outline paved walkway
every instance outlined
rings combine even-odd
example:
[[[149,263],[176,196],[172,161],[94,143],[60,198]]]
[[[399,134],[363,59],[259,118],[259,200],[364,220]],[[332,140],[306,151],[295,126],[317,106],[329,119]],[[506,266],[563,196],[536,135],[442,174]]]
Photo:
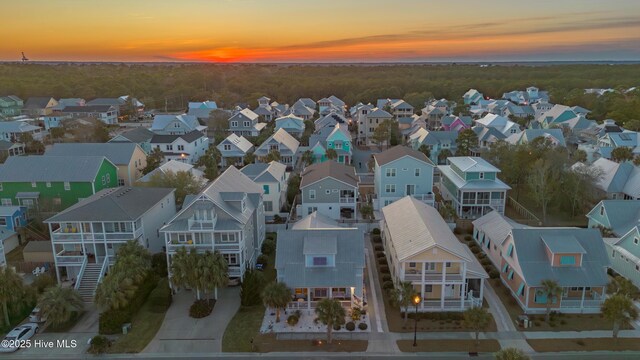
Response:
[[[490,281],[485,281],[484,296],[489,306],[489,311],[494,318],[498,330],[496,338],[499,342],[502,348],[509,347],[513,347],[521,350],[527,353],[533,353],[534,351],[526,341],[523,334],[517,330],[507,310],[494,290],[489,282]]]
[[[240,307],[239,295],[240,287],[230,287],[218,291],[219,297],[212,314],[202,319],[194,319],[188,316],[189,308],[194,300],[193,292],[184,290],[175,295],[171,306],[165,316],[163,324],[155,337],[143,352],[148,353],[178,354],[185,353],[204,353],[221,352],[222,338],[227,325]]]

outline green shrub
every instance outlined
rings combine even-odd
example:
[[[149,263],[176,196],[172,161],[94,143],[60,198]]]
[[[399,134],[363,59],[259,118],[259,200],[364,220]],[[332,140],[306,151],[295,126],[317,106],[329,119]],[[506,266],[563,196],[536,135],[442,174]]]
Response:
[[[269,260],[268,256],[264,254],[262,254],[258,256],[256,263],[258,264],[262,264],[263,268],[265,268],[268,266]]]
[[[288,317],[287,320],[288,325],[293,326],[294,326],[299,322],[299,318],[297,315],[293,314]]]
[[[465,235],[464,238],[464,240],[469,241],[470,241],[474,238],[470,235]]]
[[[150,293],[148,301],[152,312],[161,313],[165,312],[171,304],[172,300],[172,293],[166,278],[163,278],[158,284],[154,290]]]
[[[481,252],[481,251],[482,250],[477,247],[472,247],[470,248],[472,252],[472,253],[477,254]]]
[[[387,265],[387,263],[386,258],[378,258],[378,264],[381,265]]]
[[[89,348],[87,351],[92,354],[102,354],[106,352],[107,350],[111,345],[111,341],[106,337],[101,335],[96,335],[98,336],[94,336],[91,340],[91,343]]]
[[[167,261],[166,254],[162,252],[158,253],[156,253],[152,255],[152,271],[160,278],[169,276],[168,275],[167,266]]]
[[[368,325],[366,323],[362,322],[358,324],[358,328],[363,331],[367,329],[368,327]]]
[[[480,260],[480,262],[483,266],[487,266],[492,264],[490,260],[489,259],[485,257]]]
[[[383,283],[383,287],[381,288],[386,289],[393,289],[394,287],[394,285],[392,281],[384,281]]]
[[[268,238],[264,240],[261,248],[261,252],[264,254],[269,255],[274,253],[276,249],[276,240],[271,238]]]
[[[190,307],[189,312],[189,316],[196,319],[203,318],[207,316],[212,312],[215,302],[215,300],[200,299],[202,300],[196,300]]]
[[[132,317],[127,311],[123,310],[108,310],[100,314],[99,319],[99,333],[108,335],[113,334],[118,334],[122,332],[122,328],[123,324],[127,323],[132,321]]]
[[[378,244],[382,242],[382,239],[380,235],[372,235],[372,239],[373,243],[374,243]]]
[[[389,268],[387,265],[381,265],[380,268],[380,272],[383,274],[388,274],[390,273]]]
[[[381,232],[379,228],[374,228],[371,233],[374,235],[380,235]]]
[[[240,295],[241,299],[241,306],[249,306],[258,305],[262,303],[261,298],[261,294],[265,283],[264,276],[263,272],[252,269],[248,269],[245,272],[244,278],[241,285]]]
[[[378,244],[374,246],[374,250],[377,252],[379,252],[384,251],[384,247],[380,244]]]
[[[382,281],[384,282],[393,280],[392,279],[392,278],[390,274],[383,274],[382,277]]]
[[[346,323],[345,328],[349,331],[354,331],[355,329],[355,323],[351,321]]]
[[[338,324],[334,324],[333,326],[333,330],[335,331],[339,331],[341,329],[341,325]]]
[[[99,334],[112,334],[121,333],[123,323],[130,323],[135,315],[148,298],[150,294],[156,287],[158,283],[158,280],[154,272],[149,271],[146,276],[137,286],[136,290],[130,298],[128,304],[124,307],[120,309],[110,309],[101,313],[99,317]]]
[[[376,258],[379,259],[386,258],[386,255],[384,253],[380,252],[376,253]]]

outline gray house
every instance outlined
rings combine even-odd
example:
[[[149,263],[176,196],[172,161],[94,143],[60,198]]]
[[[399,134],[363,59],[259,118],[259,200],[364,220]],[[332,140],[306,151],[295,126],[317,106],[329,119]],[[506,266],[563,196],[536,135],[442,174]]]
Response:
[[[292,291],[294,295],[287,308],[291,310],[307,310],[310,315],[318,302],[324,298],[338,299],[345,308],[361,307],[363,303],[364,243],[364,236],[363,231],[357,228],[343,228],[338,226],[335,221],[314,213],[299,222],[301,226],[296,226],[290,230],[279,230],[276,254],[277,281],[286,284]],[[318,221],[319,216],[322,220]]]
[[[266,140],[255,150],[256,162],[260,161],[272,151],[278,151],[280,155],[280,162],[290,168],[296,165],[297,157],[297,152],[300,142],[283,129],[281,128]]]
[[[229,127],[229,131],[239,136],[258,136],[261,131],[263,130],[267,123],[258,123],[259,115],[255,113],[249,109],[243,109],[232,116],[228,119]]]
[[[322,163],[310,165],[301,174],[302,177],[300,187],[302,195],[302,201],[301,210],[297,213],[305,215],[316,211],[333,219],[356,219],[358,183],[359,179],[356,175],[354,167],[337,163],[334,161],[327,161]]]
[[[232,133],[215,147],[221,152],[221,166],[233,165],[238,166],[242,166],[244,163],[244,157],[254,149],[253,144],[245,138]]]

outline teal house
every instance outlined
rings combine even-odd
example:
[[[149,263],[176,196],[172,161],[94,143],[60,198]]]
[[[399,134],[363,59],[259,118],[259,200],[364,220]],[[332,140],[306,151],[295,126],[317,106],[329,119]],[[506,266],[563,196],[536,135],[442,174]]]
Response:
[[[13,95],[5,96],[0,97],[0,115],[7,116],[7,117],[20,115],[24,104],[23,100]]]
[[[329,148],[335,150],[337,156],[335,160],[336,162],[344,164],[350,164],[352,160],[352,140],[346,125],[343,125],[338,123],[333,126],[324,127],[316,131],[310,138],[309,143],[311,146],[311,150],[315,158],[315,162],[323,162],[327,160],[326,152]]]
[[[58,211],[66,208],[94,194],[103,189],[118,186],[117,167],[103,156],[21,156],[8,158],[4,164],[0,166],[0,197],[1,205],[6,206],[16,205],[39,209],[41,211]]]
[[[459,218],[474,219],[484,215],[491,211],[496,211],[500,214],[504,214],[507,191],[512,188],[496,177],[500,170],[481,158],[477,157],[448,157],[448,165],[439,165],[438,168],[441,172],[440,189],[444,199],[451,202]]]
[[[620,238],[605,238],[604,241],[612,270],[633,282],[636,286],[640,286],[640,221],[637,221],[637,225],[635,226]]]

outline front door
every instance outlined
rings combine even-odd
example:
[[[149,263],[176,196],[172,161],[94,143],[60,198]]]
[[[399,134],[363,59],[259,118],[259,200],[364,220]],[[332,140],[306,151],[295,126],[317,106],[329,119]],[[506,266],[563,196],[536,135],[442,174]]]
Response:
[[[406,194],[407,196],[414,195],[415,193],[415,185],[408,185],[410,184],[406,185]]]
[[[454,285],[445,285],[445,298],[453,298],[454,296]]]

